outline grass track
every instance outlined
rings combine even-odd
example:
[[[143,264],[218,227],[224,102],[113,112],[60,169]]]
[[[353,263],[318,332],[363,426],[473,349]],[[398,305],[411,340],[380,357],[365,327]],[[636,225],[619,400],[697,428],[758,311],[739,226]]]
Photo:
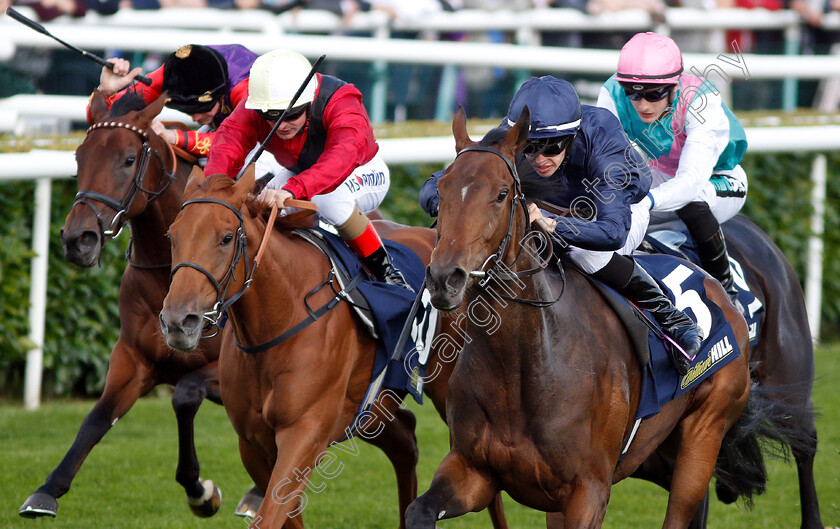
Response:
[[[230,515],[237,501],[249,486],[249,479],[239,463],[236,438],[221,407],[207,403],[200,409],[197,420],[197,447],[203,476],[215,480],[223,490],[222,511],[210,520],[199,519],[189,513],[181,488],[173,481],[177,454],[175,422],[168,399],[152,397],[141,400],[92,452],[67,495],[60,499],[59,517],[55,519],[24,520],[16,514],[20,505],[39,485],[64,454],[93,402],[50,401],[35,413],[6,402],[0,408],[0,528],[89,529],[245,528],[244,521]],[[383,453],[361,442],[359,456],[338,452],[343,471],[334,479],[311,483],[323,492],[308,492],[308,503],[303,515],[307,525],[316,528],[396,528],[396,490],[392,470]],[[825,525],[840,526],[840,397],[835,389],[840,376],[840,346],[818,348],[815,402],[822,415],[818,423],[820,444],[815,476]],[[799,527],[799,506],[794,465],[771,460],[768,489],[751,511],[737,505],[725,506],[713,500],[709,528],[732,528],[793,529]],[[661,527],[667,495],[655,486],[635,480],[627,480],[614,487],[604,526],[609,529]],[[411,406],[417,415],[420,448],[419,489],[425,492],[436,466],[447,451],[447,432],[430,406]],[[505,500],[511,527],[544,527],[543,515]],[[491,527],[486,513],[479,513],[440,523],[445,528]]]

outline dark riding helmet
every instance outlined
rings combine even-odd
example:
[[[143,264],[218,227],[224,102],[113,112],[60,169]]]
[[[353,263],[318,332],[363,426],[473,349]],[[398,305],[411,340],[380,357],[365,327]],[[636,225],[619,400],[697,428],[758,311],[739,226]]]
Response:
[[[192,114],[209,112],[217,102],[226,94],[228,75],[226,62],[219,52],[210,47],[198,45],[187,45],[180,48],[166,58],[163,73],[163,88],[168,94],[167,106],[188,114]]]
[[[569,82],[549,76],[532,77],[521,86],[511,101],[507,115],[507,122],[509,126],[515,124],[523,108],[527,105],[531,115],[529,139],[538,139],[574,135],[579,128],[581,121],[581,106],[577,93]]]
[[[548,155],[558,154],[572,143],[581,123],[581,106],[577,93],[569,82],[550,76],[542,77],[532,77],[521,86],[514,96],[510,104],[506,119],[507,126],[513,126],[519,117],[523,108],[527,105],[531,115],[529,139],[524,152],[529,155],[544,152]]]

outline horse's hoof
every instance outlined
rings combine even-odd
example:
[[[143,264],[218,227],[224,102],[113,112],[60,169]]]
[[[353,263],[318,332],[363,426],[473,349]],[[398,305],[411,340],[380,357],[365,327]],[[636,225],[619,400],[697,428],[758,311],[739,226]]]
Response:
[[[187,500],[192,513],[199,517],[206,518],[213,516],[219,510],[221,502],[221,490],[210,480],[199,480],[204,488],[204,493],[201,497],[195,498],[187,496]]]
[[[35,492],[26,500],[19,510],[19,515],[26,518],[36,518],[46,516],[56,517],[58,506],[57,499],[45,493],[39,492]]]
[[[236,508],[234,512],[234,516],[249,517],[255,517],[264,497],[257,487],[253,487],[250,491],[243,496]]]

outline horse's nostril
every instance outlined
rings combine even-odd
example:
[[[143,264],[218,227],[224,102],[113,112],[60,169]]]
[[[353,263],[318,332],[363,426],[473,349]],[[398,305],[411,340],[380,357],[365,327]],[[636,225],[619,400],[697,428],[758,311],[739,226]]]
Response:
[[[95,246],[98,242],[98,236],[95,232],[91,231],[85,231],[78,239],[78,243],[81,248],[90,248]]]
[[[159,314],[159,319],[161,331],[165,334],[168,332],[168,327],[162,314],[160,316]]]
[[[467,278],[466,272],[463,269],[455,268],[446,279],[446,285],[448,289],[455,290],[459,290],[465,286]]]
[[[201,323],[201,319],[198,315],[194,314],[189,314],[182,319],[181,326],[185,333],[190,334],[198,328]]]

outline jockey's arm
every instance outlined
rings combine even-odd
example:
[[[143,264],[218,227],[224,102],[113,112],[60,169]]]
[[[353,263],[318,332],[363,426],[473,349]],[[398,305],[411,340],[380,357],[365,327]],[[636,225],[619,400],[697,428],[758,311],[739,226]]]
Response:
[[[674,211],[695,200],[704,184],[711,176],[718,159],[729,141],[729,122],[721,104],[720,95],[706,94],[705,106],[696,112],[689,110],[686,114],[685,122],[686,132],[686,141],[681,153],[678,168],[674,177],[651,190],[650,195],[654,202],[653,211]]]

